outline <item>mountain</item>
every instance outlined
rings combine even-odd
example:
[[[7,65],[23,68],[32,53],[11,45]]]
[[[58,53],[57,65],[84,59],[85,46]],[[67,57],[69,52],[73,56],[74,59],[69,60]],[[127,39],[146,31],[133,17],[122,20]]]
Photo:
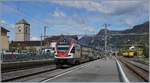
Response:
[[[149,31],[149,21],[144,22],[143,24],[135,25],[133,28],[120,31],[110,30],[112,31],[108,30],[107,29],[108,34],[119,34],[123,33],[121,34],[135,33],[148,33]],[[105,34],[105,30],[103,29],[102,29],[98,32],[97,36],[100,36]]]
[[[145,22],[143,24],[135,25],[133,28],[120,31],[111,30],[107,30],[108,36],[108,44],[106,45],[119,46],[128,44],[132,45],[130,44],[146,44],[144,43],[148,44],[149,40],[148,42],[149,35],[148,34],[143,36],[144,35],[131,35],[133,36],[129,35],[109,35],[112,34],[122,34],[135,33],[139,34],[144,33],[149,33],[149,21]],[[97,46],[102,47],[103,49],[104,45],[105,29],[101,29],[95,36],[85,36],[78,41],[81,42],[90,46],[91,46],[91,45],[96,47]]]
[[[93,37],[91,36],[83,36],[82,38],[78,40],[80,44],[85,45],[89,45]]]
[[[149,21],[148,21],[144,23],[139,25],[134,26],[132,29],[128,29],[122,32],[127,33],[148,33],[149,31]]]

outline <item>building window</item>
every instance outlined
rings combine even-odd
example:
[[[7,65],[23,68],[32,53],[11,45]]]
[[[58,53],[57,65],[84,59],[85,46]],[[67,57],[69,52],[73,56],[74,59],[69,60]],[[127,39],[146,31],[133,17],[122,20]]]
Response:
[[[28,30],[27,29],[26,27],[26,34]]]
[[[26,28],[26,33],[30,32],[29,31],[29,28],[27,26]]]
[[[20,28],[19,26],[18,31],[21,32],[21,27]]]
[[[20,28],[19,31],[20,32],[21,32]]]

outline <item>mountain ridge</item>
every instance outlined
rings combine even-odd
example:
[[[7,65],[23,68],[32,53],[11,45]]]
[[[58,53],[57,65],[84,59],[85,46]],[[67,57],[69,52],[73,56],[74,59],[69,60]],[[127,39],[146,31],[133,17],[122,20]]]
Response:
[[[135,43],[135,42],[137,43],[141,43],[142,41],[142,44],[147,43],[148,45],[148,41],[149,35],[143,36],[138,36],[134,35],[136,36],[132,35],[134,36],[126,35],[122,36],[118,35],[114,36],[110,36],[110,34],[122,34],[135,33],[139,34],[144,33],[149,33],[149,21],[147,21],[143,23],[138,25],[133,26],[131,29],[122,30],[118,31],[114,30],[107,30],[109,36],[108,37],[109,40],[108,41],[110,44],[115,45],[120,45]],[[93,47],[97,46],[104,47],[104,43],[105,31],[106,30],[102,29],[95,35],[93,36],[85,36],[79,40],[79,42],[84,43],[85,43],[89,46],[93,46]],[[110,37],[112,38],[109,38]]]

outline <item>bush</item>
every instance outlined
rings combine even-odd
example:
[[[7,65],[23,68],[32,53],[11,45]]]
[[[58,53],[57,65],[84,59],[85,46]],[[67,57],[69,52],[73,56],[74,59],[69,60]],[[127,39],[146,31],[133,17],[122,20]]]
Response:
[[[149,47],[147,46],[145,47],[144,48],[144,54],[146,58],[149,58]]]

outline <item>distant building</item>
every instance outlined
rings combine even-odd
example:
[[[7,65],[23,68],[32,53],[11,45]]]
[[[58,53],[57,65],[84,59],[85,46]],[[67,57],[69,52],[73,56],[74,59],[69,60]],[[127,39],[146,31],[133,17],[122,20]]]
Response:
[[[14,41],[30,41],[30,24],[25,20],[23,19],[19,21],[16,23],[16,40]]]
[[[53,36],[45,38],[44,43],[44,44],[46,47],[50,47],[53,46],[52,43],[54,44],[56,42],[60,41],[65,38],[72,38],[76,40],[78,40],[78,39],[77,35],[60,35],[56,36]]]
[[[16,50],[14,51],[23,52],[30,52],[28,51],[33,52],[41,51],[39,50],[42,48],[43,48],[42,44],[43,46],[43,40],[42,42],[40,41],[12,41],[10,45],[11,48],[14,49]]]
[[[64,37],[67,38],[73,38],[77,40],[78,39],[76,35],[58,35],[60,36],[56,36],[48,37],[43,40],[41,41],[43,42],[39,41],[13,41],[10,43],[10,47],[13,49],[14,49],[19,52],[22,52],[25,51],[23,52],[27,51],[36,52],[41,50],[41,48],[50,48],[54,50],[55,47],[57,42],[64,38]]]
[[[10,32],[8,30],[0,26],[0,30],[1,36],[0,34],[1,38],[0,36],[1,40],[0,38],[1,42],[1,46],[2,50],[9,50],[9,42],[7,34],[7,32]]]

